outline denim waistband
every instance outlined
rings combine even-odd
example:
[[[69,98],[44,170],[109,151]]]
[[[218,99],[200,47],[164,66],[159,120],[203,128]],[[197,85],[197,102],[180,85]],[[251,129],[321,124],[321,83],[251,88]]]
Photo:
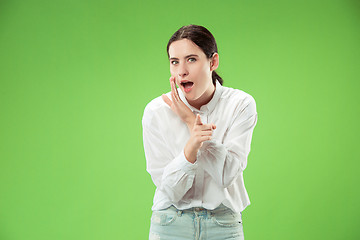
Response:
[[[187,209],[183,209],[183,210],[178,209],[172,205],[168,208],[165,210],[176,211],[178,214],[187,213],[198,215],[208,215],[208,216],[225,214],[229,213],[233,213],[233,211],[229,208],[222,204],[221,203],[218,207],[212,210],[207,209],[202,207],[195,207]]]

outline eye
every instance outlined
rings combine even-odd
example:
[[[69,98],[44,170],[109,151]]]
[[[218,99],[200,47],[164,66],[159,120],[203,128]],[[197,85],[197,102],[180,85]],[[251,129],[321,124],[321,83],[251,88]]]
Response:
[[[171,61],[171,65],[172,63],[173,65],[177,63],[177,61],[173,60],[175,61]]]
[[[194,58],[189,58],[188,60],[191,62],[195,62],[197,60]]]

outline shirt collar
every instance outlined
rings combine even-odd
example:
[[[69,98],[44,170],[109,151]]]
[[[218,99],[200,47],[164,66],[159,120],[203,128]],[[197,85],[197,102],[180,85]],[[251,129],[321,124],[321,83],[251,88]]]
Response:
[[[197,109],[189,104],[184,95],[183,93],[179,88],[179,95],[181,100],[194,112],[207,113],[211,113],[214,109],[221,96],[223,90],[223,86],[220,84],[218,80],[216,80],[215,92],[211,100],[206,104],[202,106],[201,106],[200,110]]]

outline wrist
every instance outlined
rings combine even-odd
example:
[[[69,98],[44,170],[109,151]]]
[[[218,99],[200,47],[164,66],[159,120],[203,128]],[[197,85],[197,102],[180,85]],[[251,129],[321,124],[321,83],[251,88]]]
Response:
[[[189,162],[194,163],[196,160],[198,149],[194,149],[190,143],[190,140],[186,145],[184,149],[184,153],[185,157]]]
[[[191,131],[194,125],[195,121],[195,116],[190,116],[185,120],[187,121],[185,121],[187,125],[189,130]]]

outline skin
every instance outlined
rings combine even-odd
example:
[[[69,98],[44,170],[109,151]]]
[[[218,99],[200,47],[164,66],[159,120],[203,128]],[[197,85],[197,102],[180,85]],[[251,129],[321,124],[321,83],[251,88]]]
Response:
[[[190,105],[198,109],[203,105],[208,103],[212,98],[216,89],[212,81],[212,72],[218,68],[219,62],[219,55],[215,52],[212,57],[208,59],[202,49],[190,40],[186,39],[182,39],[173,42],[169,47],[170,72],[171,74],[170,80],[171,92],[171,101],[164,93],[161,98],[169,105],[173,112],[177,114],[188,126],[190,133],[190,137],[184,149],[184,153],[187,160],[193,164],[196,160],[196,156],[204,141],[211,140],[213,131],[217,128],[213,123],[203,124],[198,113],[196,117],[180,98],[176,87],[176,83],[179,86]],[[183,80],[193,81],[194,84],[190,92],[186,93],[180,83]],[[197,55],[195,56],[188,56],[190,55]]]

